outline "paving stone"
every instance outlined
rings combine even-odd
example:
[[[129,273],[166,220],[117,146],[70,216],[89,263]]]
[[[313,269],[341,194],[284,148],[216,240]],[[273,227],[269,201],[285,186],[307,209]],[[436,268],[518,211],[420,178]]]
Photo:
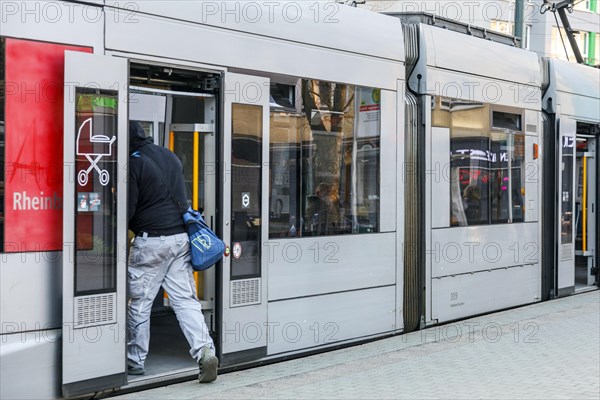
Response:
[[[445,399],[553,399],[576,398],[600,400],[600,290],[478,317],[348,348],[261,367],[220,375],[216,382],[206,385],[189,382],[115,397],[121,399],[311,399],[411,399],[422,398]]]

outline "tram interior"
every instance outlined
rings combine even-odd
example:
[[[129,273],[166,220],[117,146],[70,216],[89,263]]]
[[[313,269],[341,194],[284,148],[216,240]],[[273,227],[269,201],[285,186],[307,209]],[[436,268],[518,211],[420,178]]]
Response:
[[[213,215],[216,210],[206,210],[216,201],[205,198],[209,193],[214,195],[215,190],[207,190],[206,168],[204,146],[204,136],[200,135],[200,140],[197,144],[199,151],[194,152],[193,132],[175,132],[171,130],[172,124],[207,124],[215,121],[207,121],[206,108],[212,106],[219,91],[219,76],[201,71],[181,70],[168,67],[131,64],[130,77],[130,89],[132,101],[130,103],[130,119],[140,122],[149,137],[154,137],[154,143],[168,147],[177,154],[183,164],[187,192],[189,204]],[[188,343],[180,328],[175,314],[169,304],[168,294],[161,288],[154,301],[151,318],[149,353],[145,364],[146,374],[142,376],[128,376],[130,383],[147,381],[155,378],[187,373],[192,369],[197,369],[197,364],[190,356]],[[195,273],[198,296],[202,303],[205,319],[212,335],[214,335],[214,299],[210,297],[214,290],[206,294],[205,276],[200,273]],[[194,173],[193,168],[196,163],[200,169]],[[196,185],[193,182],[194,178],[200,182]]]
[[[575,252],[576,256],[575,265],[575,287],[577,291],[588,288],[596,283],[598,278],[597,270],[598,266],[597,247],[598,228],[597,223],[598,167],[597,158],[599,126],[581,123],[577,123],[577,132],[575,188]]]

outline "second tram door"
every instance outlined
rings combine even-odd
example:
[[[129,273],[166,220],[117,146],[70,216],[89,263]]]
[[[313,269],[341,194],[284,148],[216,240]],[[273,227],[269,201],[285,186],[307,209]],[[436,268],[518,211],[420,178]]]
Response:
[[[231,255],[223,259],[220,305],[219,348],[221,366],[263,358],[267,352],[267,263],[268,249],[262,245],[267,241],[268,201],[269,121],[269,78],[229,73],[225,73],[223,117],[223,168],[222,172],[223,214],[223,239],[231,248]]]
[[[558,199],[559,209],[558,222],[559,220],[558,235],[558,255],[556,277],[556,287],[558,296],[563,296],[573,293],[575,289],[574,269],[575,259],[575,246],[574,233],[575,229],[574,218],[574,177],[575,161],[576,125],[574,120],[565,117],[558,120],[560,131],[560,149],[559,158],[557,162],[559,169]]]

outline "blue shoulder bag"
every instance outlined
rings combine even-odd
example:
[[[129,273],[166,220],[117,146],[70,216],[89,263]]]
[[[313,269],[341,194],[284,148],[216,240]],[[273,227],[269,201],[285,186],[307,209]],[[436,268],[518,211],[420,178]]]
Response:
[[[225,249],[225,244],[208,226],[199,212],[190,207],[183,215],[183,217],[190,242],[191,262],[194,270],[201,271],[209,268],[217,262],[223,256]]]
[[[199,212],[190,207],[182,214],[186,230],[189,238],[190,246],[191,263],[194,270],[199,271],[206,270],[219,261],[224,254],[225,248],[225,244],[208,226]],[[180,213],[183,208],[173,195],[170,186],[159,165],[145,152],[149,160],[154,163],[158,170],[163,181],[166,186],[170,196]]]

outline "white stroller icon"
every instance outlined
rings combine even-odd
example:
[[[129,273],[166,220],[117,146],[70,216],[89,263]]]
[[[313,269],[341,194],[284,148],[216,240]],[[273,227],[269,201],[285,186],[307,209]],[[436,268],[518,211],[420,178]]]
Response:
[[[112,144],[116,139],[116,135],[111,138],[104,135],[92,135],[92,118],[89,118],[83,122],[78,131],[76,145],[76,154],[85,156],[91,164],[87,170],[80,170],[78,173],[78,181],[81,186],[87,185],[89,175],[94,168],[98,172],[100,183],[104,186],[106,186],[110,178],[108,170],[101,170],[97,164],[103,156],[112,156]],[[93,144],[103,144],[100,151],[92,153],[87,153],[80,151],[80,147],[88,143]],[[81,136],[85,126],[86,130],[83,137]]]

